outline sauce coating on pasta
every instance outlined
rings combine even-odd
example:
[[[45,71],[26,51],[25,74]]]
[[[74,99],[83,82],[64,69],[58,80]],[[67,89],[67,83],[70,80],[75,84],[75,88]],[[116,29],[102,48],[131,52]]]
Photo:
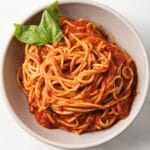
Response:
[[[61,17],[60,24],[64,35],[64,39],[53,45],[49,44],[42,46],[26,45],[24,61],[17,73],[17,79],[18,83],[27,96],[28,99],[29,109],[35,116],[38,123],[44,127],[49,128],[60,128],[78,134],[85,132],[105,129],[110,127],[118,121],[127,117],[129,114],[133,100],[136,95],[137,77],[137,71],[135,63],[129,55],[115,43],[108,40],[108,39],[92,22],[82,19],[72,19],[65,17]]]

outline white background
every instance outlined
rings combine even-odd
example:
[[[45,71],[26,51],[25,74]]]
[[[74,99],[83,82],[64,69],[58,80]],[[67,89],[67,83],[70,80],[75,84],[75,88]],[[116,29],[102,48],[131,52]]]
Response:
[[[147,98],[143,108],[140,114],[134,123],[124,132],[119,136],[111,141],[102,145],[89,149],[94,150],[150,150],[150,103],[149,99],[150,97],[150,93]],[[35,139],[26,133],[15,121],[11,116],[6,107],[3,98],[0,94],[0,149],[3,150],[34,150],[32,149],[39,150],[61,150],[61,149],[50,146],[40,142]],[[119,12],[127,18],[134,27],[135,27],[142,39],[149,58],[150,58],[150,0],[100,0],[98,1],[111,7]],[[0,0],[0,57],[1,57],[10,36],[10,34],[13,30],[13,23],[16,22],[18,23],[22,21],[22,19],[31,14],[33,11],[38,9],[38,8],[47,4],[51,1],[49,0],[3,0],[5,1]],[[135,52],[136,54],[136,49]]]

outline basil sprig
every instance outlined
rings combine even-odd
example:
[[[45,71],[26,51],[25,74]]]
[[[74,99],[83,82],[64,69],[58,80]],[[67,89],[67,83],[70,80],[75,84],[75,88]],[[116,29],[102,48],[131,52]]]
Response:
[[[53,43],[51,44],[58,42],[63,38],[63,34],[60,28],[59,22],[61,14],[60,15],[60,10],[58,5],[58,1],[55,1],[55,2],[48,7],[48,8],[43,11],[42,17],[39,25],[28,25],[14,24],[15,28],[15,30],[14,34],[18,40],[24,43],[28,44],[39,45],[39,46],[42,45],[50,43]]]

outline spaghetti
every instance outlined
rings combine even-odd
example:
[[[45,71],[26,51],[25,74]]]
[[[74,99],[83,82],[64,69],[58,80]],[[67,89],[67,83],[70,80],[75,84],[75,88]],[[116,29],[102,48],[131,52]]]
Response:
[[[62,17],[60,23],[64,35],[64,39],[57,43],[52,45],[48,44],[43,46],[26,45],[25,50],[25,56],[24,61],[17,74],[17,79],[18,83],[27,96],[28,98],[29,109],[35,116],[38,123],[43,126],[49,128],[60,128],[79,134],[89,131],[93,131],[108,128],[120,120],[126,118],[129,114],[133,100],[136,94],[137,76],[136,65],[130,56],[115,43],[109,40],[109,38],[98,29],[96,28],[94,24],[83,19],[79,19],[75,20],[64,17]]]

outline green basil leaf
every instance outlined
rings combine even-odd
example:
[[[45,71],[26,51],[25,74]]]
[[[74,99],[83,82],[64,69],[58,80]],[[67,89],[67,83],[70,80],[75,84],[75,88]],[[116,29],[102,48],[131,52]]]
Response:
[[[18,40],[22,42],[27,44],[42,45],[50,43],[53,43],[51,44],[58,42],[63,38],[63,34],[60,28],[59,21],[61,15],[60,12],[58,4],[58,1],[56,1],[46,9],[43,12],[41,20],[39,25],[26,25],[14,24],[15,28],[15,30],[14,34]]]
[[[46,40],[45,38],[40,32],[39,27],[38,27],[34,25],[23,25],[15,24],[15,33],[14,33],[17,39],[22,42],[25,43],[29,44],[42,45],[46,43],[47,42],[47,38]]]
[[[45,10],[43,13],[41,21],[39,27],[39,29],[43,36],[52,43],[54,43],[60,41],[62,39],[63,35],[59,25],[59,21],[58,23],[55,19],[52,18],[54,18],[53,15],[50,14],[48,10]]]
[[[58,6],[58,1],[56,1],[52,4],[46,9],[49,13],[50,15],[51,13],[51,15],[55,20],[59,22],[59,19],[61,16],[60,10]]]

